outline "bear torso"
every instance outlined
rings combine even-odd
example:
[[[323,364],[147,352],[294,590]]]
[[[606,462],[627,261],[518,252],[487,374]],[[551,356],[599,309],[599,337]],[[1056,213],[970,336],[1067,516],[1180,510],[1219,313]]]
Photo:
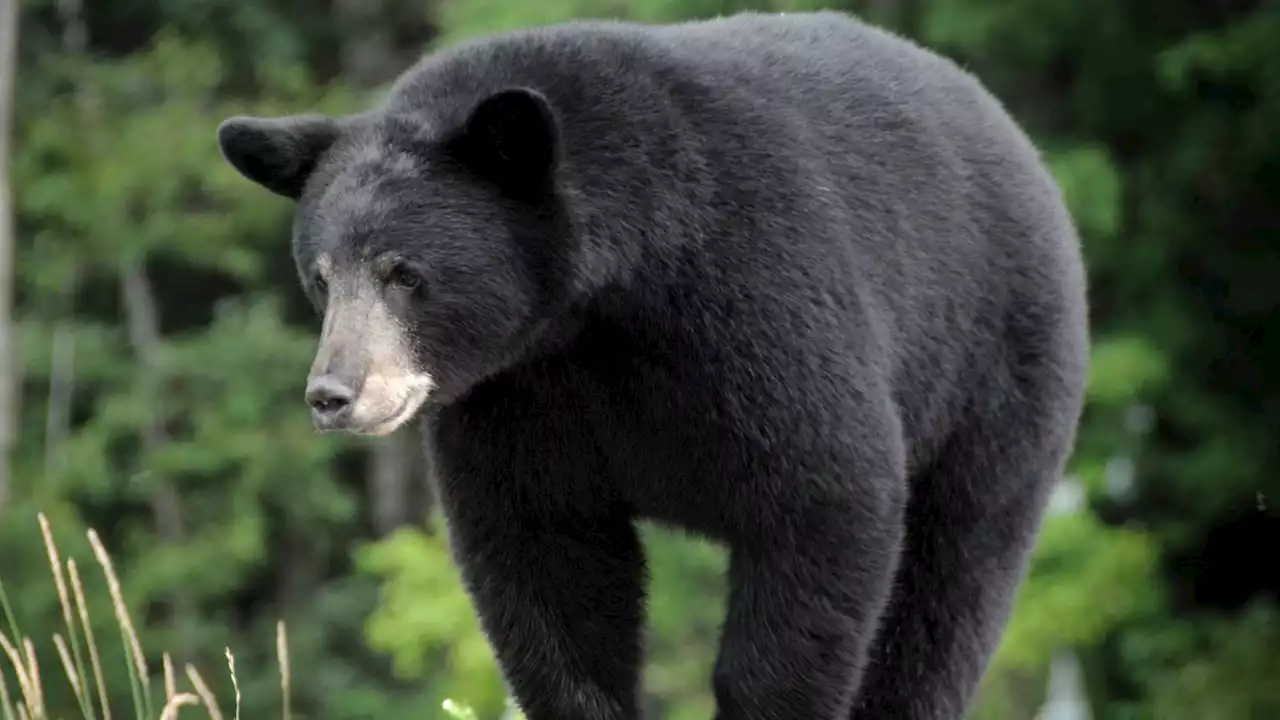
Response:
[[[521,382],[547,384],[544,372],[564,373],[553,398],[536,389],[539,407],[565,406],[554,422],[595,409],[578,454],[612,476],[630,475],[626,499],[656,516],[681,515],[715,534],[715,504],[693,517],[681,495],[696,495],[701,478],[752,458],[797,458],[852,441],[839,397],[887,390],[903,437],[898,453],[910,472],[929,464],[954,427],[998,394],[1048,391],[1019,387],[1020,358],[1048,352],[1076,362],[1082,350],[1081,275],[1075,237],[1053,184],[1028,141],[979,83],[948,61],[840,15],[821,13],[780,18],[747,14],[710,22],[653,27],[591,22],[523,32],[433,55],[397,83],[386,110],[427,114],[443,126],[473,98],[518,83],[537,88],[559,109],[565,139],[564,184],[576,201],[576,271],[590,296],[579,312],[583,331],[570,350],[493,380],[492,394],[511,404]]]

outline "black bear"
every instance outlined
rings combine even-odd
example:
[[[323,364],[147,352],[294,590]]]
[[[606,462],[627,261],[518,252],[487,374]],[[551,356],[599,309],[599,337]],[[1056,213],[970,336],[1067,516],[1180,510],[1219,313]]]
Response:
[[[1059,189],[1026,136],[978,81],[946,59],[839,13],[748,15],[665,26],[598,20],[507,33],[435,51],[401,76],[378,108],[344,117],[229,118],[218,129],[226,160],[250,180],[297,202],[292,248],[302,283],[324,321],[305,395],[319,429],[382,435],[417,419],[431,451],[453,553],[511,691],[531,720],[630,720],[638,717],[646,568],[634,521],[645,517],[723,543],[731,551],[730,595],[717,662],[707,670],[721,720],[952,720],[962,717],[1002,632],[1050,493],[1074,444],[1088,364],[1086,292],[1079,242]]]

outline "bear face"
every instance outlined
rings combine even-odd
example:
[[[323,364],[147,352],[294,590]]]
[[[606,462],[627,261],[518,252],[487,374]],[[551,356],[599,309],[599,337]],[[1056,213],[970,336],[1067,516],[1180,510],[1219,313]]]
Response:
[[[560,154],[559,121],[546,98],[532,89],[512,88],[492,94],[454,116],[463,120],[442,127],[439,113],[430,118],[391,114],[384,110],[340,118],[306,115],[277,118],[232,117],[218,127],[219,146],[228,162],[249,180],[296,202],[292,249],[302,286],[323,320],[319,347],[308,377],[306,396],[316,428],[385,436],[413,418],[428,401],[448,403],[485,378],[514,364],[537,339],[566,291],[564,275],[549,268],[568,251],[568,223],[556,182]]]

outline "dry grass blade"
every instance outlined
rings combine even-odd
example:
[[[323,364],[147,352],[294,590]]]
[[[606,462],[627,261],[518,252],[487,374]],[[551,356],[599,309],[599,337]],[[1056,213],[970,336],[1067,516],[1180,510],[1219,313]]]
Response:
[[[149,677],[146,662],[124,600],[122,590],[112,562],[96,531],[89,529],[87,535],[97,560],[102,567],[107,578],[109,591],[111,595],[117,618],[130,646],[136,670],[144,688],[149,691]]]
[[[92,700],[87,691],[88,680],[80,653],[79,642],[64,574],[63,565],[46,516],[41,512],[37,516],[46,548],[60,606],[70,642],[70,652],[64,660],[68,675],[72,680],[77,700],[86,718],[93,718]]]
[[[53,636],[55,646],[69,682],[74,692],[78,699],[83,698],[82,694],[83,690],[80,680],[72,659],[65,642],[60,634],[55,633]]]
[[[173,664],[169,652],[164,652],[162,656],[162,660],[164,687],[164,695],[166,703],[170,701],[177,695]]]
[[[27,670],[34,700],[33,716],[42,720],[47,717],[47,710],[45,704],[39,666],[32,641],[28,638],[23,638],[23,645],[27,658]]]
[[[74,559],[67,559],[67,569],[71,582],[75,604],[85,635],[95,682],[98,692],[103,720],[111,720],[111,716],[107,696],[104,678],[83,589],[77,566]]]
[[[200,705],[200,700],[196,696],[188,693],[182,693],[168,697],[160,715],[160,720],[177,720],[179,709],[183,706]]]
[[[187,664],[185,668],[187,676],[196,692],[200,697],[203,704],[208,711],[211,720],[224,720],[215,696],[193,665]]]
[[[277,623],[276,649],[279,664],[282,696],[283,720],[291,720],[291,704],[290,700],[291,676],[286,629],[285,624],[282,620]]]
[[[27,715],[33,712],[35,707],[33,693],[28,673],[24,662],[16,647],[3,632],[0,632],[0,647],[8,658],[12,667],[13,667],[25,708],[19,707],[19,715]]]
[[[240,713],[241,695],[236,674],[235,667],[234,657],[228,646],[225,653],[233,686],[235,698],[235,712],[234,716],[235,720],[240,720]]]
[[[149,674],[145,659],[127,608],[119,580],[110,557],[95,530],[89,528],[87,535],[96,558],[103,571],[108,583],[108,587],[119,626],[123,637],[125,653],[133,659],[129,665],[135,712],[138,719],[143,720],[151,717]]]

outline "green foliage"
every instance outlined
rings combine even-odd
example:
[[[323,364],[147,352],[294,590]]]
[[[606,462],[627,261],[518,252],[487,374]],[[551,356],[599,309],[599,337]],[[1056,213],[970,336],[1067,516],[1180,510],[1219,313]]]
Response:
[[[660,716],[672,720],[700,720],[714,715],[714,701],[711,694],[710,679],[725,606],[726,592],[725,576],[728,566],[727,553],[720,547],[699,539],[682,535],[657,526],[645,525],[642,534],[650,569],[647,652],[649,656],[643,679]]]
[[[1139,336],[1130,335],[1096,340],[1091,359],[1088,399],[1101,406],[1115,406],[1130,402],[1133,398],[1162,385],[1168,376],[1167,360],[1151,343]]]
[[[451,719],[458,720],[478,720],[476,713],[468,706],[462,705],[451,700],[446,700],[443,704],[443,708]]]
[[[446,3],[441,7],[440,18],[443,31],[439,43],[445,45],[486,34],[546,25],[580,18],[606,17],[611,13],[608,0],[549,0],[539,3],[531,2],[525,3],[506,0],[471,0],[467,2]]]
[[[1160,591],[1156,573],[1157,548],[1152,538],[1138,531],[1106,527],[1090,514],[1075,514],[1048,518],[1038,544],[1030,573],[1019,594],[1014,613],[994,663],[996,667],[1027,671],[1043,668],[1060,647],[1087,648],[1102,641],[1117,628],[1137,619],[1145,619],[1157,606]]]
[[[449,552],[447,537],[443,532],[428,533],[415,529],[402,529],[383,541],[360,549],[359,567],[382,578],[381,600],[365,627],[371,647],[392,654],[398,671],[408,678],[434,678],[435,691],[446,697],[462,697],[483,717],[497,717],[505,708],[506,690]],[[723,608],[725,552],[716,546],[647,525],[643,536],[651,569],[647,687],[671,720],[702,718],[713,710],[708,681]]]
[[[1280,609],[1272,601],[1251,603],[1236,617],[1201,617],[1192,625],[1147,623],[1125,638],[1125,649],[1138,677],[1146,683],[1150,701],[1139,715],[1146,720],[1235,720],[1280,717],[1280,685],[1274,683],[1280,672]]]
[[[445,696],[461,696],[487,717],[500,713],[506,705],[506,691],[492,655],[451,558],[445,533],[428,534],[416,529],[402,529],[386,539],[361,551],[360,566],[383,577],[380,603],[367,624],[367,637],[372,648],[391,653],[398,671],[408,677],[422,679],[428,670],[427,659],[436,656],[430,666],[430,673]]]
[[[12,170],[20,231],[32,240],[19,244],[19,305],[26,425],[15,462],[16,499],[4,512],[27,518],[40,508],[70,533],[97,522],[116,549],[129,603],[151,609],[150,622],[139,628],[144,645],[168,647],[197,665],[219,662],[223,645],[239,645],[248,716],[271,712],[270,674],[257,672],[272,652],[270,631],[278,611],[298,628],[298,659],[324,681],[305,685],[297,706],[303,709],[324,702],[331,717],[399,714],[423,701],[399,686],[364,653],[337,649],[360,644],[360,621],[372,606],[376,588],[325,570],[331,563],[348,564],[347,545],[364,523],[363,494],[336,469],[351,443],[317,440],[298,399],[314,345],[314,325],[297,322],[299,299],[288,284],[288,203],[256,191],[223,162],[213,138],[217,122],[229,114],[280,112],[300,106],[336,111],[354,106],[351,88],[318,88],[285,64],[259,74],[267,100],[249,102],[224,95],[228,77],[214,43],[164,30],[150,44],[122,57],[89,63],[66,55],[29,58]],[[0,573],[10,580],[15,604],[40,628],[55,620],[56,597],[34,580],[25,558],[39,558],[39,539],[21,523],[4,522]],[[155,302],[158,341],[144,359],[134,341],[147,321],[122,302],[127,267],[137,264]],[[67,707],[62,687],[49,688],[51,709]],[[59,384],[69,391],[64,409],[55,404]],[[160,534],[162,521],[172,524],[173,541]],[[107,675],[121,675],[128,665],[112,664]]]
[[[1087,261],[1097,262],[1102,259],[1099,254],[1115,246],[1114,237],[1121,226],[1122,179],[1106,148],[1099,144],[1080,144],[1076,143],[1055,152],[1045,152],[1046,160],[1060,187],[1069,210],[1085,244]]]

